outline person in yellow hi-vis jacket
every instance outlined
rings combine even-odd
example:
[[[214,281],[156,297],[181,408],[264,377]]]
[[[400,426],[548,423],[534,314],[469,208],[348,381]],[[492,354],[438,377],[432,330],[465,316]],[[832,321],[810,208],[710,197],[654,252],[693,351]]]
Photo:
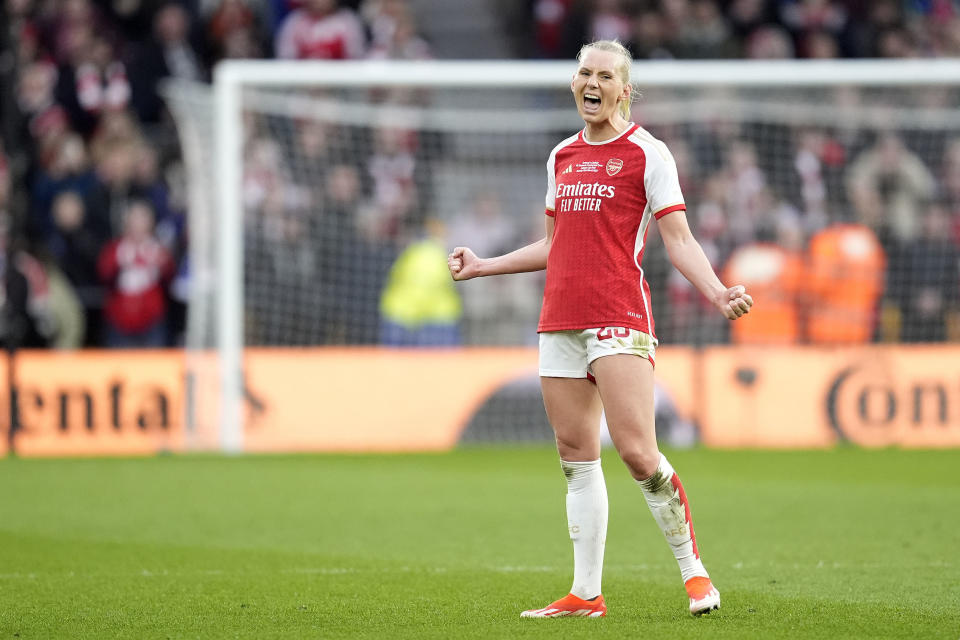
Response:
[[[428,237],[413,242],[398,256],[389,273],[380,301],[381,327],[381,344],[396,346],[452,346],[461,343],[460,324],[462,313],[462,301],[448,270],[446,249],[439,237],[439,222],[428,221]]]

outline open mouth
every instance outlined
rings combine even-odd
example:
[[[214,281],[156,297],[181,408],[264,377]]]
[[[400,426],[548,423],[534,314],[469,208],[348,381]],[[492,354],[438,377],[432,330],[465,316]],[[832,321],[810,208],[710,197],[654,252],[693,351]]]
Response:
[[[583,99],[584,110],[591,113],[599,110],[601,103],[601,99],[598,94],[590,93],[585,93]]]

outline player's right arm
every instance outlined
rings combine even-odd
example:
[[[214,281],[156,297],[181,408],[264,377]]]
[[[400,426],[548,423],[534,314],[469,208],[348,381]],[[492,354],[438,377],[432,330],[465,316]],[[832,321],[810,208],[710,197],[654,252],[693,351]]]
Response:
[[[742,284],[728,287],[722,283],[714,271],[701,246],[693,236],[689,228],[684,211],[680,210],[664,216],[657,220],[663,242],[672,263],[690,283],[694,285],[728,320],[734,320],[748,313],[753,304],[752,298]]]
[[[554,217],[547,214],[545,223],[546,231],[544,238],[507,254],[490,258],[481,258],[476,256],[473,251],[466,247],[456,247],[448,256],[448,266],[454,280],[459,281],[484,276],[536,271],[545,269],[554,231]]]

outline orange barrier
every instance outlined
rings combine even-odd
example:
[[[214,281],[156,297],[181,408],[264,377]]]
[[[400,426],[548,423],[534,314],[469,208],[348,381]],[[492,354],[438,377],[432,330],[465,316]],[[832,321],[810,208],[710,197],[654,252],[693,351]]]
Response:
[[[668,390],[681,414],[698,422],[704,444],[715,447],[820,448],[845,440],[864,446],[960,447],[960,346],[766,347],[741,345],[698,350],[677,346],[658,349],[656,379]],[[499,388],[521,378],[536,377],[537,357],[535,348],[478,348],[435,350],[368,348],[250,349],[246,356],[245,447],[249,452],[446,450],[454,446],[474,412]],[[188,360],[182,351],[21,352],[15,362],[21,430],[16,437],[17,453],[26,456],[93,455],[132,455],[217,447],[214,412],[203,412],[197,429],[187,430],[184,417],[186,407],[214,407],[217,399],[192,382],[187,372],[205,358]],[[10,400],[4,374],[0,374],[0,453],[5,452]],[[0,372],[7,369],[0,356]]]
[[[250,411],[244,445],[248,451],[286,451],[293,450],[366,451],[443,450],[453,447],[473,414],[498,388],[525,376],[537,377],[537,352],[535,348],[485,348],[426,350],[367,348],[332,348],[328,349],[282,350],[251,350],[247,357],[247,379],[251,395],[264,404],[260,412]],[[658,357],[657,371],[676,391],[674,399],[681,411],[691,411],[694,396],[688,381],[692,374],[688,348],[677,348],[682,357]]]
[[[536,374],[537,358],[535,349],[436,349],[426,350],[367,348],[250,350],[247,357],[247,380],[251,394],[263,403],[262,413],[249,417],[244,444],[248,451],[325,450],[330,451],[391,451],[442,450],[452,448],[471,415],[495,389],[518,377]]]
[[[843,439],[863,446],[960,447],[960,345],[893,346],[778,348],[720,347],[707,349],[703,354],[705,385],[704,402],[700,409],[703,442],[710,447],[827,447]]]
[[[23,352],[16,357],[16,375],[21,427],[16,440],[17,454],[25,456],[100,455],[131,455],[183,449],[183,352],[157,351],[88,351],[75,353],[55,352]],[[4,393],[4,406],[9,406],[9,393]]]

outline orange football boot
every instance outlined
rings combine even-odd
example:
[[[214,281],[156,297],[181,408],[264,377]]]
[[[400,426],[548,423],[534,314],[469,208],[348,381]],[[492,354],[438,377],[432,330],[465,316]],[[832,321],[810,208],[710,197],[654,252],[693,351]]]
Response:
[[[718,591],[712,584],[709,578],[705,577],[694,577],[686,581],[685,586],[690,601],[689,608],[691,614],[697,616],[701,615],[720,608],[720,595]]]
[[[605,616],[607,609],[602,594],[590,600],[584,600],[572,594],[568,595],[552,603],[544,608],[524,611],[520,614],[522,618],[548,618],[574,616],[595,618]]]

